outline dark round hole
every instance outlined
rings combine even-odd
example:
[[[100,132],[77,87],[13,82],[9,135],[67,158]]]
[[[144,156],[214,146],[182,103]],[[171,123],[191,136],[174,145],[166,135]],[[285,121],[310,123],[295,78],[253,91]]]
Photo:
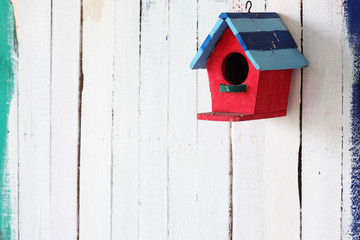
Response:
[[[242,54],[238,53],[230,53],[224,60],[222,65],[222,69],[223,75],[226,81],[230,84],[234,85],[238,85],[242,83],[246,80],[249,70],[249,68],[248,63],[246,59]]]

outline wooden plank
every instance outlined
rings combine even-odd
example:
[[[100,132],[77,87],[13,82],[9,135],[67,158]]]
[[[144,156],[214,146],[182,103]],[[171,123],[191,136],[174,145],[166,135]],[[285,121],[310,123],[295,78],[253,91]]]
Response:
[[[233,161],[233,240],[242,239],[260,240],[264,239],[264,183],[265,139],[264,135],[265,129],[265,120],[258,120],[246,122],[233,123],[232,133]]]
[[[232,219],[229,213],[230,199],[230,175],[229,177],[231,151],[230,153],[229,123],[206,121],[198,121],[198,154],[197,158],[198,180],[198,193],[197,197],[198,207],[198,239],[231,239],[232,231]]]
[[[231,132],[233,155],[233,240],[244,239],[260,240],[264,239],[264,171],[265,149],[265,138],[264,134],[265,126],[265,120],[258,120],[246,122],[232,123],[232,134]],[[245,5],[246,1],[232,1],[231,8],[234,11],[245,11]],[[265,1],[257,1],[253,3],[252,11],[264,12]]]
[[[286,118],[267,121],[266,126],[266,137],[265,142],[266,146],[265,175],[264,173],[265,187],[265,238],[274,239],[300,239],[300,210],[298,180],[298,164],[300,140],[300,116],[300,70],[293,70],[288,106],[288,113]],[[271,1],[267,3],[267,9],[279,12],[283,20],[288,27],[298,45],[300,45],[300,36],[301,32],[300,19],[300,10],[299,5],[276,1]],[[287,197],[280,197],[285,191]]]
[[[230,199],[230,177],[229,173],[230,169],[230,123],[198,121],[197,140],[197,180],[198,196],[197,194],[198,210],[198,221],[197,225],[198,229],[198,239],[230,239],[232,232],[232,219],[229,215]],[[228,11],[230,5],[229,1],[203,0],[198,0],[198,46],[205,39],[218,19],[218,15],[224,11]],[[198,103],[197,107],[199,112],[204,112],[211,110],[211,97],[209,87],[209,82],[206,70],[198,70],[197,78],[198,84]]]
[[[196,51],[197,45],[197,1],[188,1],[187,4],[180,0],[170,1],[169,24],[169,110],[168,109],[169,119],[168,142],[169,168],[168,202],[169,206],[168,239],[198,239],[197,182],[197,121],[196,117],[197,105],[197,89],[196,72],[189,68],[190,62]]]
[[[342,2],[337,0],[329,1],[317,1],[303,0],[304,24],[304,55],[308,58],[310,65],[304,72],[303,95],[303,138],[302,159],[303,165],[302,176],[303,188],[302,207],[302,239],[341,239],[341,193],[342,155],[342,81],[342,21],[341,8]]]
[[[264,212],[265,217],[264,222],[265,239],[300,239],[300,199],[299,195],[298,168],[300,141],[300,101],[301,73],[299,69],[293,70],[289,95],[287,116],[283,118],[267,120],[265,128],[265,146],[264,184],[265,188],[264,197],[265,199]],[[266,10],[278,12],[300,49],[301,43],[301,21],[300,16],[301,12],[300,5],[284,0],[280,1],[276,0],[266,1]],[[307,65],[304,62],[302,66]]]
[[[15,25],[14,12],[10,1],[2,1],[0,4],[0,54],[1,58],[0,83],[0,213],[1,217],[0,224],[0,239],[8,240],[17,239],[18,235],[18,170],[17,117],[17,92],[18,62],[17,41],[15,33],[16,30]]]
[[[297,174],[297,165],[300,134],[299,128],[300,72],[295,70],[292,77],[288,108],[288,113],[286,117],[258,121],[237,123],[233,125],[234,177],[234,239],[300,239],[300,216]],[[279,1],[266,1],[267,10],[280,13],[283,21],[287,25],[295,40],[299,45],[300,31],[299,7],[295,8],[292,4]],[[252,8],[252,11],[264,11],[265,1]],[[284,13],[294,19],[291,23],[283,17]],[[287,197],[282,197],[285,191]]]
[[[77,174],[78,152],[78,121],[79,115],[78,111],[79,85],[79,76],[80,64],[79,60],[80,52],[80,17],[81,9],[80,2],[76,1],[70,1],[54,0],[52,3],[52,57],[51,80],[51,165],[50,174],[51,172],[51,230],[50,228],[51,239],[76,239],[77,235]]]
[[[167,230],[168,219],[168,153],[167,149],[168,145],[168,59],[168,7],[169,2],[166,0],[146,0],[142,1],[141,20],[141,37],[140,90],[139,147],[139,172],[140,176],[139,191],[139,239],[166,239],[168,235],[168,228]]]
[[[19,47],[20,51],[19,56],[19,193],[19,230],[21,239],[50,239],[51,207],[50,162],[50,112],[51,106],[50,102],[51,70],[51,2],[46,0],[37,1],[35,2],[26,0],[21,2],[19,9],[20,28],[19,29]]]
[[[114,105],[113,112],[114,116],[113,135],[113,181],[112,190],[113,194],[112,203],[113,208],[112,213],[112,239],[138,239],[139,201],[139,142],[139,85],[140,81],[139,76],[139,51],[140,3],[137,1],[114,1]]]
[[[82,96],[81,135],[80,190],[80,239],[88,240],[91,239],[110,239],[111,233],[111,177],[112,141],[111,137],[112,133],[112,105],[113,83],[113,38],[112,40],[113,6],[111,0],[83,0],[83,62],[84,84]]]

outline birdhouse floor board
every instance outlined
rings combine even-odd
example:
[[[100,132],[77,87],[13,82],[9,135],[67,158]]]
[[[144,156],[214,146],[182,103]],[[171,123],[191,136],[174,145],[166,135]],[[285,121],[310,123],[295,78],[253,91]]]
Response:
[[[286,111],[281,111],[279,112],[263,113],[253,114],[253,115],[237,113],[214,112],[201,113],[197,114],[197,118],[198,120],[219,121],[226,121],[233,122],[244,121],[262,119],[266,118],[270,118],[286,116]]]

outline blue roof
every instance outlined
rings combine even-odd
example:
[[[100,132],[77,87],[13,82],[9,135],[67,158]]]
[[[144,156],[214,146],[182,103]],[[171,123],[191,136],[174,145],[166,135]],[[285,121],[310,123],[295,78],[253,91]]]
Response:
[[[190,65],[191,69],[205,68],[208,60],[218,41],[221,37],[228,26],[235,36],[248,57],[257,70],[270,70],[293,69],[300,68],[308,66],[308,62],[304,56],[298,51],[297,46],[289,31],[277,13],[268,13],[221,13],[217,22],[201,46]]]

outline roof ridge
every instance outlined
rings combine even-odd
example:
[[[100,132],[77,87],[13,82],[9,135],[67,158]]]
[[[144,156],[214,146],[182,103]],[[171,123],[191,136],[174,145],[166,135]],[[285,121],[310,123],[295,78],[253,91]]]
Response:
[[[280,18],[278,14],[275,12],[254,12],[250,13],[240,12],[241,13],[235,12],[222,12],[219,16],[219,18],[225,19],[228,18]]]

